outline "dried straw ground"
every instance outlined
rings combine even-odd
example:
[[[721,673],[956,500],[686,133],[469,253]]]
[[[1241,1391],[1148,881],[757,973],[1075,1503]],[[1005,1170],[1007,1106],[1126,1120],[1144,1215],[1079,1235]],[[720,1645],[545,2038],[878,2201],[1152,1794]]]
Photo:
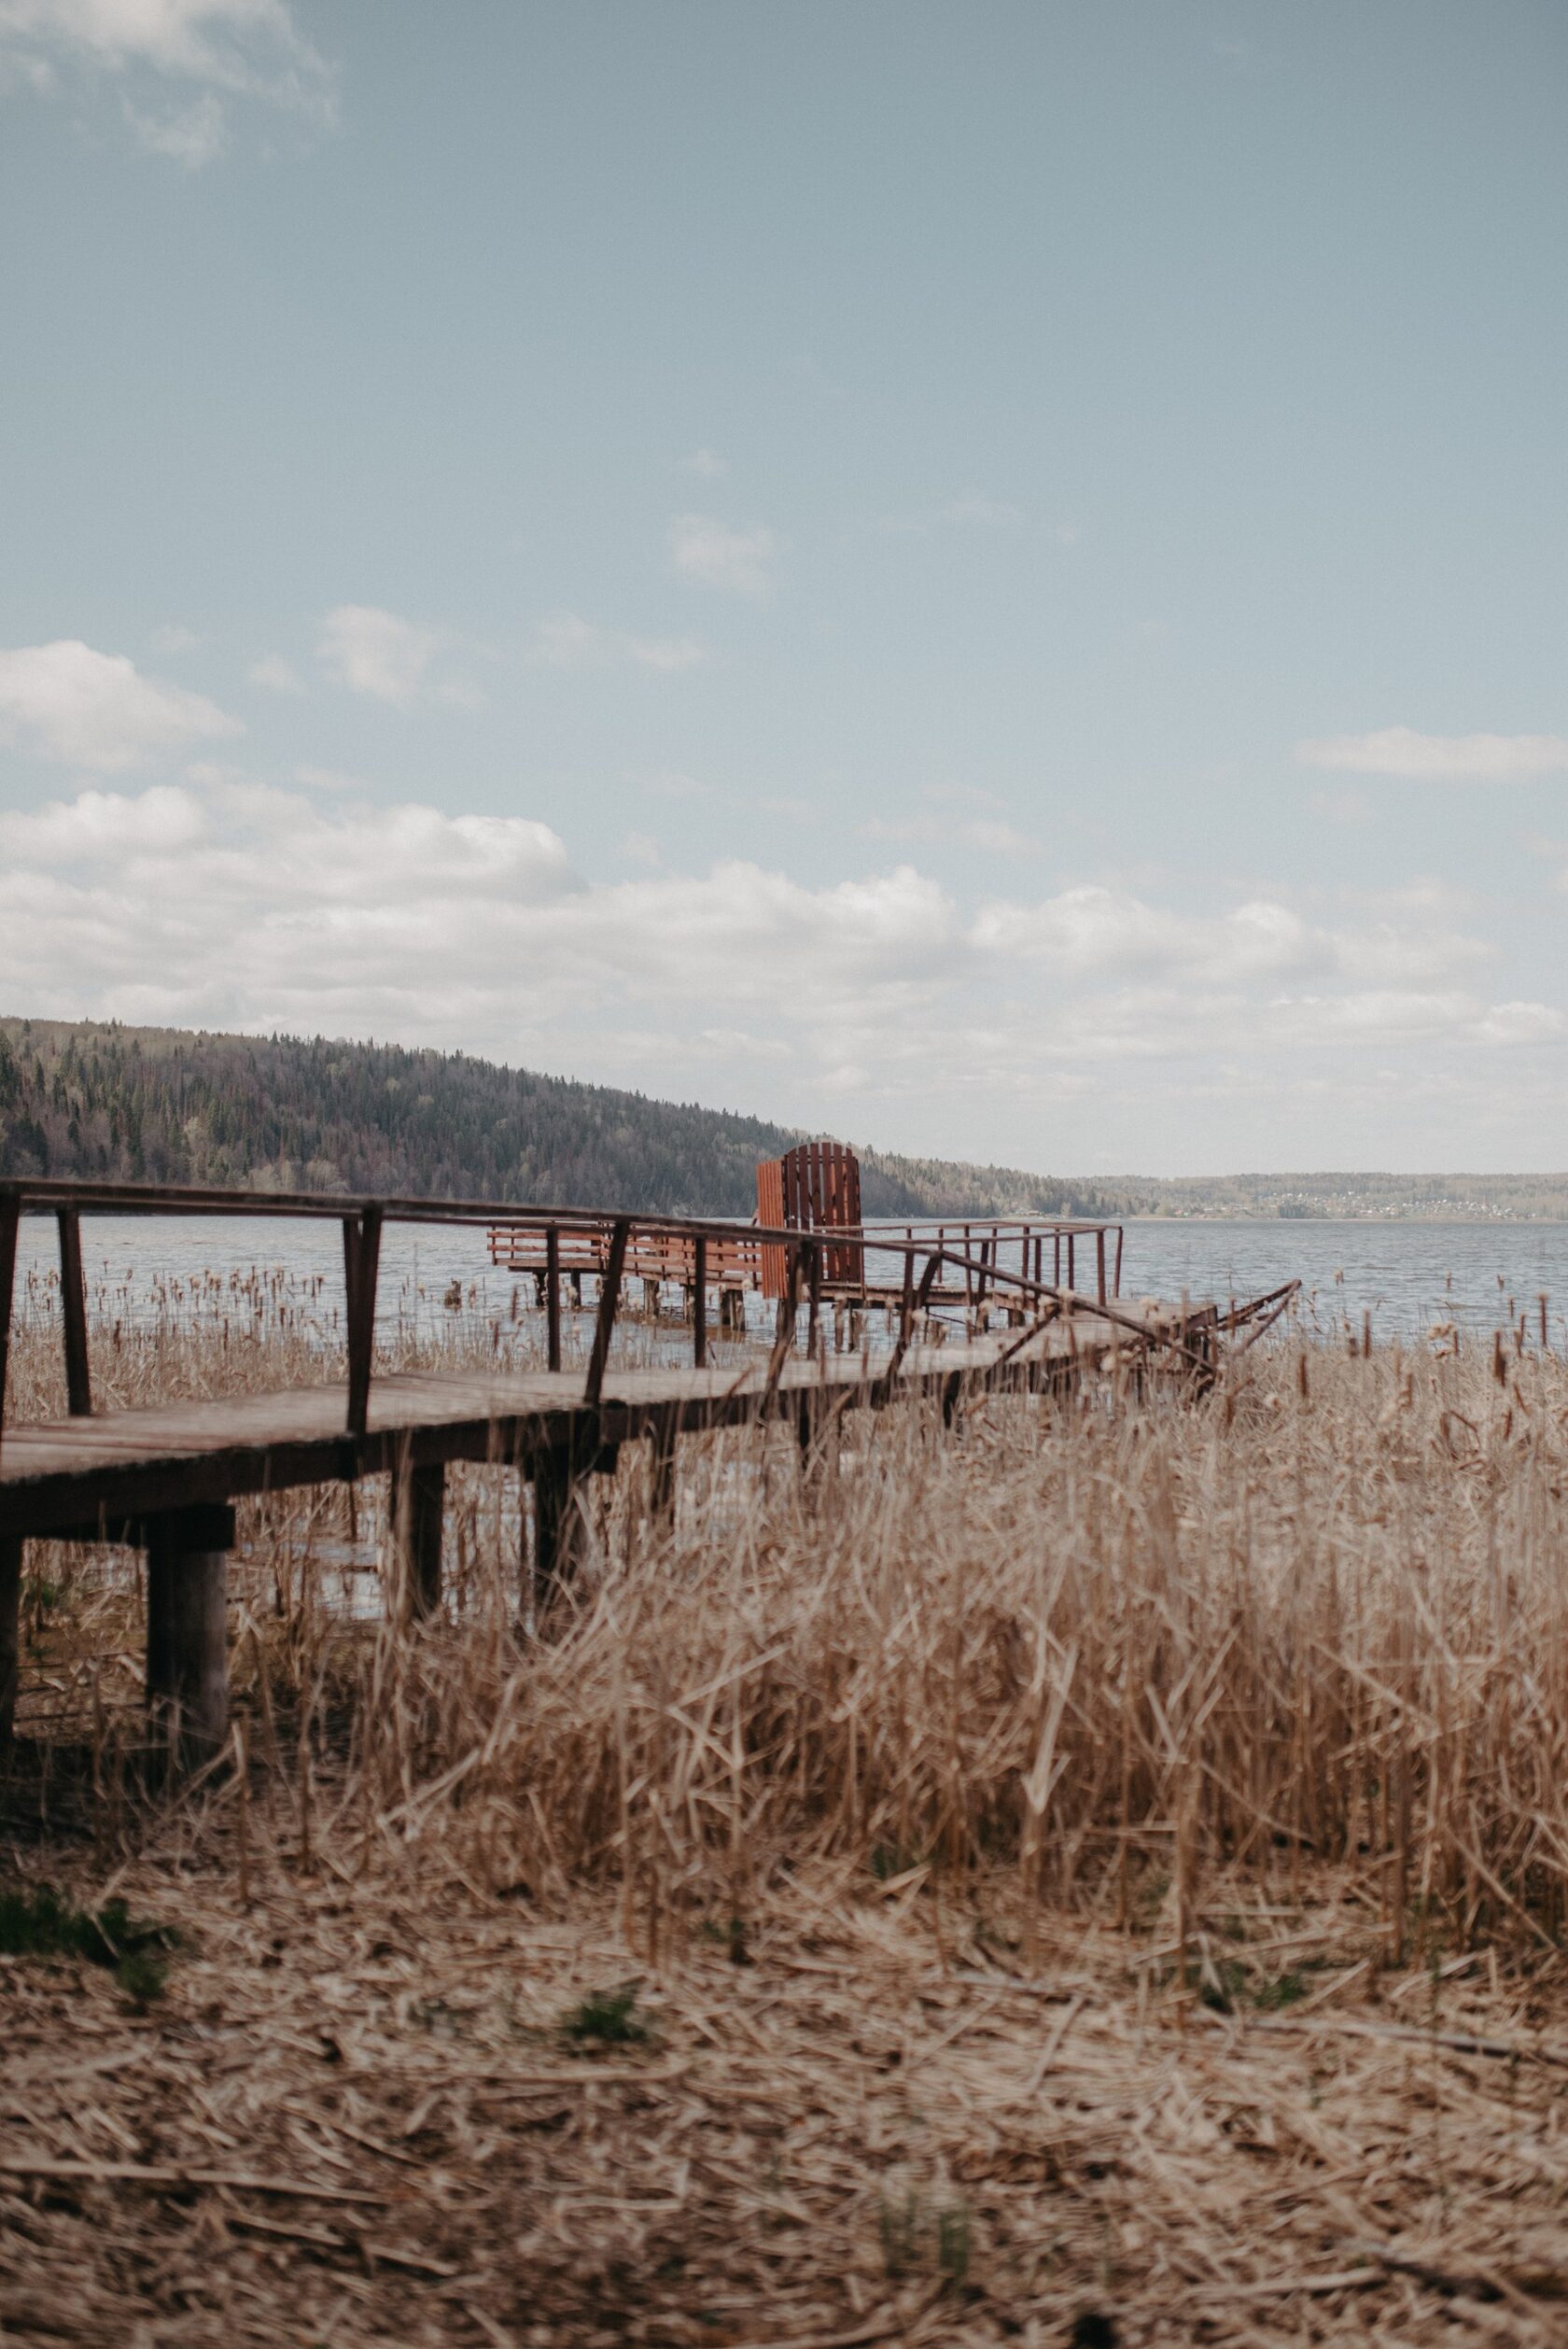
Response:
[[[5,1793],[4,1875],[178,1929],[164,1994],[138,2009],[102,1965],[0,1960],[6,2052],[0,2173],[0,2339],[157,2343],[657,2343],[1559,2342],[1568,2328],[1568,1979],[1560,1951],[1568,1887],[1568,1373],[1520,1330],[1489,1355],[1260,1347],[1210,1400],[999,1398],[947,1430],[915,1410],[856,1425],[803,1472],[792,1440],[718,1439],[685,1453],[675,1535],[651,1522],[639,1462],[595,1492],[593,1553],[577,1594],[521,1633],[515,1496],[499,1471],[466,1474],[451,1498],[452,1609],[436,1625],[349,1621],[329,1607],[341,1503],[277,1502],[253,1512],[234,1609],[234,1675],[245,1756],[176,1806],[136,1793],[133,1584],[41,1547],[29,1557],[33,1648],[22,1737]]]

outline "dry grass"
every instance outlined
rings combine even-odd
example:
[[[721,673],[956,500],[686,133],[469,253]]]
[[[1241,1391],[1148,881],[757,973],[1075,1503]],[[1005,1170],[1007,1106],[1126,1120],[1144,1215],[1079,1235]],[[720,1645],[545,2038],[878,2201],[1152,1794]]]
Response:
[[[0,2323],[21,2339],[615,2342],[1556,2340],[1568,2293],[1561,2180],[1568,1997],[1560,1948],[1568,1894],[1568,1374],[1513,1337],[1490,1355],[1265,1346],[1206,1404],[996,1398],[944,1428],[916,1409],[857,1422],[805,1472],[784,1435],[712,1438],[684,1449],[676,1533],[650,1522],[642,1462],[594,1489],[591,1563],[539,1638],[520,1637],[516,1488],[497,1470],[453,1480],[448,1612],[426,1628],[349,1620],[329,1602],[349,1538],[338,1498],[253,1509],[236,1592],[235,1694],[247,1765],[157,1810],[134,1792],[134,1590],[122,1573],[39,1546],[30,1556],[37,1640],[9,1809],[13,1870],[179,1930],[165,1993],[138,2010],[103,1965],[6,1961],[7,2160],[26,2170],[0,2198]],[[177,1349],[137,1369],[141,1383],[217,1373]],[[357,1540],[383,1539],[367,1492]]]

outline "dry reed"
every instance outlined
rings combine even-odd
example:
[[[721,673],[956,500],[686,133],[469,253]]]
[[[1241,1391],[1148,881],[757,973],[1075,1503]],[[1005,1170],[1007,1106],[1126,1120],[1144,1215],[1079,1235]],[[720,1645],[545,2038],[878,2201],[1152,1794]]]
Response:
[[[516,1482],[497,1468],[451,1480],[446,1609],[430,1625],[345,1611],[338,1582],[387,1546],[377,1497],[284,1497],[247,1508],[233,1647],[245,1772],[220,1771],[172,1810],[136,1794],[133,1584],[119,1568],[35,1546],[29,1744],[7,1793],[21,1873],[122,1891],[187,1935],[161,2005],[133,2017],[91,1970],[7,1964],[12,2159],[35,2165],[0,2198],[0,2323],[24,2339],[102,2335],[118,2305],[159,2342],[234,2339],[677,2342],[1548,2340],[1568,2278],[1558,2181],[1568,2018],[1559,1951],[1568,1894],[1568,1373],[1516,1329],[1492,1350],[1265,1344],[1208,1399],[1001,1396],[968,1405],[953,1428],[917,1408],[846,1419],[803,1465],[791,1429],[688,1443],[673,1532],[650,1512],[646,1459],[589,1488],[591,1544],[578,1584],[535,1626],[525,1622]],[[133,1390],[222,1374],[208,1331],[128,1372]]]

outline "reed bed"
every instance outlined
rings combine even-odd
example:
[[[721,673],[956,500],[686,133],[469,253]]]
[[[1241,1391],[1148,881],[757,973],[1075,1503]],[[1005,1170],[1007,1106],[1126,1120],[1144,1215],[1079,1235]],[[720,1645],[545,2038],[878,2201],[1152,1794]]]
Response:
[[[136,2004],[101,1964],[6,1961],[11,2178],[0,2197],[0,2324],[20,2338],[142,2338],[772,2343],[1559,2339],[1568,2285],[1561,2164],[1568,2009],[1561,1949],[1568,1898],[1568,1370],[1520,1325],[1477,1350],[1446,1328],[1408,1351],[1288,1336],[1248,1354],[1209,1397],[1095,1389],[844,1419],[807,1457],[780,1428],[683,1445],[674,1527],[652,1514],[645,1461],[591,1486],[589,1554],[573,1588],[531,1612],[517,1483],[497,1468],[452,1478],[445,1610],[427,1625],[340,1598],[344,1564],[391,1591],[382,1497],[280,1498],[246,1508],[234,1601],[235,1748],[178,1803],[143,1792],[136,1768],[135,1581],[119,1566],[35,1546],[29,1586],[49,1579],[6,1803],[15,1880],[108,1898],[177,1933],[162,1996]],[[137,1390],[225,1373],[208,1333],[136,1359]],[[262,1331],[245,1374],[282,1371],[287,1333]],[[454,1315],[452,1358],[501,1341]]]

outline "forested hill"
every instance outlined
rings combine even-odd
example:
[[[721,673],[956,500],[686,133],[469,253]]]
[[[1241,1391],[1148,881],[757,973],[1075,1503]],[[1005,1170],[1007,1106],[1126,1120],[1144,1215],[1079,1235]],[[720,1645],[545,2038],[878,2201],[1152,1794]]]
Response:
[[[258,1038],[105,1024],[0,1019],[0,1172],[308,1190],[505,1199],[512,1202],[743,1216],[755,1210],[755,1165],[802,1137],[766,1121],[508,1068],[458,1054],[292,1037]],[[866,1215],[972,1212],[1115,1212],[1116,1200],[1053,1177],[861,1150],[862,1197]]]

